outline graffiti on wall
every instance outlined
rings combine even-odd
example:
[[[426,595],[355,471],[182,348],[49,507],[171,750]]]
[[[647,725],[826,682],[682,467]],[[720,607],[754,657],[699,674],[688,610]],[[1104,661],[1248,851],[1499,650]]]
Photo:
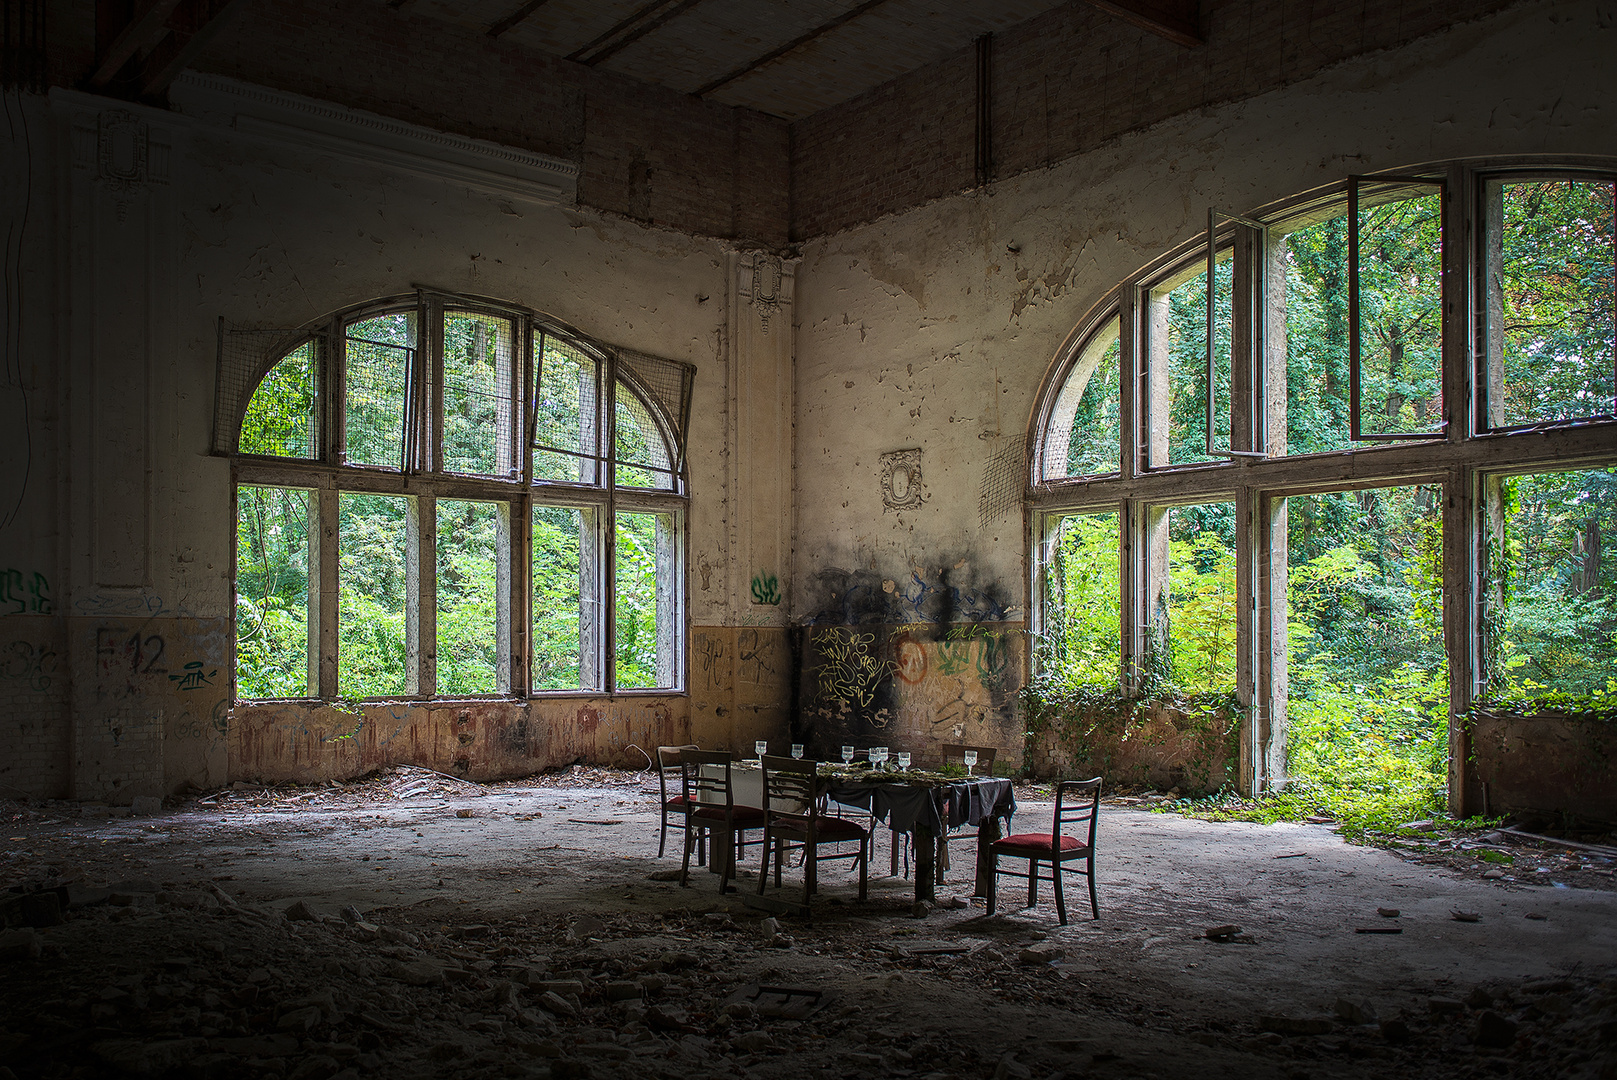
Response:
[[[53,614],[54,608],[50,585],[44,574],[36,571],[30,574],[16,568],[0,569],[0,615],[19,614]]]
[[[751,591],[754,604],[777,606],[782,602],[776,574],[761,571],[751,580]]]
[[[56,667],[56,652],[48,646],[23,640],[12,641],[6,652],[0,654],[0,675],[8,679],[23,681],[31,691],[42,692],[50,688]]]

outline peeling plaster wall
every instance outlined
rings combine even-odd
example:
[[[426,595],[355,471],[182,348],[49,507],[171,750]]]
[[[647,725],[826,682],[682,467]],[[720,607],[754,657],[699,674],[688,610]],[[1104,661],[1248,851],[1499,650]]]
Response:
[[[345,143],[341,135],[290,133],[192,85],[177,87],[172,113],[65,90],[26,99],[31,136],[0,148],[8,196],[30,168],[35,202],[23,246],[27,285],[22,373],[8,373],[4,406],[29,420],[6,429],[7,497],[19,498],[17,431],[31,437],[26,495],[14,520],[0,527],[0,627],[0,782],[7,793],[119,801],[244,778],[274,780],[346,776],[398,760],[483,778],[516,775],[580,759],[643,767],[634,748],[691,741],[693,714],[713,720],[743,704],[750,724],[783,728],[791,665],[759,663],[760,646],[747,643],[742,691],[726,688],[697,707],[683,694],[365,706],[361,721],[309,704],[233,705],[233,491],[230,461],[211,455],[218,317],[249,327],[299,327],[344,307],[425,287],[499,298],[543,312],[598,340],[696,365],[690,441],[689,550],[701,553],[719,588],[691,589],[694,631],[734,642],[741,622],[764,622],[743,602],[751,569],[729,567],[736,555],[789,579],[786,529],[735,530],[753,514],[751,493],[734,502],[738,437],[747,449],[749,490],[771,500],[768,516],[790,518],[790,316],[772,292],[773,337],[744,333],[753,313],[752,254],[577,206],[568,193],[465,170],[434,173],[458,152],[410,157],[437,136],[405,132],[403,146]],[[484,145],[478,168],[505,168],[504,151]],[[728,722],[701,735],[710,746],[729,737]],[[775,627],[754,629],[783,646],[783,610]]]
[[[1617,67],[1617,20],[1600,4],[1529,3],[1396,49],[1360,57],[1290,87],[1233,104],[1187,113],[1049,168],[806,243],[798,276],[795,621],[818,627],[835,623],[867,634],[876,695],[892,699],[895,714],[917,702],[891,651],[909,621],[923,621],[928,642],[983,623],[1009,633],[1022,627],[1028,601],[1028,559],[1020,499],[1001,500],[1007,468],[1020,488],[1023,447],[1040,382],[1076,323],[1126,275],[1199,233],[1210,204],[1235,213],[1361,172],[1456,156],[1617,152],[1617,119],[1610,93]],[[994,598],[1002,614],[967,608],[938,623],[905,610],[904,599],[920,589],[954,588],[957,579]],[[902,510],[884,503],[883,455],[913,447],[920,449],[921,497]],[[1007,751],[1021,747],[1012,685],[984,729]],[[811,726],[816,691],[836,670],[811,654],[803,660],[800,723]],[[886,742],[881,729],[867,728],[867,741]]]

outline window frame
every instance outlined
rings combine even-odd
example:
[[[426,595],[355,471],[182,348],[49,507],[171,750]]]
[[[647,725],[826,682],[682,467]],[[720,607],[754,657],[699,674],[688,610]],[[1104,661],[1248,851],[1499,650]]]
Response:
[[[308,459],[229,451],[233,523],[241,488],[280,487],[313,490],[311,513],[320,529],[311,557],[309,609],[313,695],[289,698],[240,698],[232,663],[232,697],[247,702],[339,700],[337,520],[339,499],[346,494],[390,495],[410,499],[407,612],[407,693],[366,696],[365,701],[479,701],[571,697],[685,695],[689,693],[686,529],[689,516],[687,456],[657,402],[642,399],[643,389],[628,385],[652,418],[673,467],[667,489],[616,487],[613,438],[600,425],[614,422],[619,381],[618,351],[540,313],[487,298],[420,289],[345,308],[285,336],[242,400],[243,417],[257,388],[283,357],[313,339],[316,343],[315,457]],[[491,694],[439,695],[436,683],[437,501],[493,502],[503,507],[497,563],[500,650],[506,685]],[[509,477],[453,472],[444,469],[444,316],[458,312],[509,319],[514,332],[509,434],[519,467]],[[594,685],[542,690],[532,687],[532,514],[540,505],[585,509],[594,520],[594,597],[580,596],[580,648],[599,654],[580,661],[580,683],[592,669]],[[671,686],[619,689],[609,648],[615,639],[614,530],[603,525],[622,511],[669,514],[672,525],[666,584],[659,580],[659,594],[672,597],[671,610],[658,616],[673,654],[658,667],[672,672]],[[347,334],[352,325],[367,318],[408,312],[416,314],[416,345],[407,371],[400,469],[345,460]],[[594,358],[603,392],[594,403],[598,453],[595,483],[537,479],[533,476],[534,434],[539,378],[536,342],[556,338]],[[684,369],[687,396],[694,367],[664,360]],[[231,556],[233,581],[238,558],[233,528]]]
[[[1450,715],[1463,718],[1484,693],[1482,663],[1487,484],[1501,474],[1617,465],[1617,416],[1492,430],[1484,425],[1487,411],[1483,213],[1484,184],[1521,175],[1603,179],[1617,175],[1617,158],[1512,157],[1420,163],[1364,177],[1365,182],[1440,178],[1443,189],[1441,287],[1445,315],[1440,331],[1443,431],[1304,454],[1287,453],[1286,403],[1287,373],[1285,282],[1275,258],[1292,232],[1349,211],[1350,178],[1259,207],[1239,217],[1266,236],[1247,275],[1236,274],[1232,308],[1248,301],[1254,308],[1253,377],[1245,387],[1230,386],[1232,404],[1242,392],[1267,455],[1173,464],[1151,462],[1153,296],[1227,248],[1231,229],[1224,211],[1208,217],[1213,228],[1157,257],[1100,297],[1079,320],[1046,372],[1030,422],[1027,535],[1030,629],[1037,636],[1044,626],[1042,581],[1053,524],[1066,514],[1119,513],[1121,630],[1118,653],[1125,691],[1140,684],[1155,599],[1167,585],[1165,568],[1154,567],[1150,551],[1165,507],[1232,500],[1236,511],[1238,699],[1246,711],[1240,745],[1239,786],[1250,794],[1284,784],[1286,533],[1285,499],[1289,496],[1413,484],[1442,485],[1444,651],[1448,659]],[[1106,476],[1056,476],[1045,466],[1055,407],[1078,358],[1114,316],[1120,320],[1121,472]],[[1481,813],[1481,787],[1471,764],[1467,724],[1450,723],[1450,801],[1456,813]]]

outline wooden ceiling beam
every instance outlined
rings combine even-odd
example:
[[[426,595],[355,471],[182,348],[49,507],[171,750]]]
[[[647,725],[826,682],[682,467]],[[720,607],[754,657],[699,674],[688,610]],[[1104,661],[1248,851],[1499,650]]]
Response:
[[[197,57],[210,40],[246,6],[248,0],[182,0],[167,22],[169,33],[160,40],[143,61],[137,81],[140,94],[145,97],[157,97],[165,93],[175,77]]]
[[[1092,6],[1183,46],[1195,47],[1206,43],[1199,22],[1198,0],[1085,0]]]
[[[549,1],[547,0],[528,0],[509,15],[490,26],[486,32],[488,36],[497,38],[528,18],[532,13]]]
[[[845,24],[887,1],[885,0],[867,0],[857,6],[751,61],[720,76],[692,92],[692,96],[701,98],[737,79],[791,52],[824,34]]]
[[[124,67],[138,52],[151,49],[167,32],[167,21],[181,0],[148,0],[133,11],[97,59],[97,66],[89,81],[92,88],[103,88],[113,81]],[[116,5],[100,4],[98,8],[98,16],[104,15],[108,8]]]

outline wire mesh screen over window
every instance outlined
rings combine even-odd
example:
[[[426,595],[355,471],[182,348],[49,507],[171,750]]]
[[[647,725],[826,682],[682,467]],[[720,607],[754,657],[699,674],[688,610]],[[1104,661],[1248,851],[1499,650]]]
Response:
[[[218,343],[218,373],[213,448],[218,453],[238,452],[304,458],[316,457],[318,375],[325,350],[325,336],[302,329],[250,329],[221,322]]]
[[[514,452],[514,384],[515,326],[508,318],[448,310],[443,317],[442,466],[445,471],[465,474],[509,478],[519,472]]]
[[[673,455],[667,466],[676,474],[683,470],[695,369],[689,364],[621,349],[617,355],[619,375],[642,393],[650,407],[656,410],[665,430]]]
[[[596,482],[600,452],[597,424],[601,364],[593,356],[563,340],[542,334],[536,336],[534,348],[538,371],[538,388],[534,405],[533,470],[534,479],[589,483]]]
[[[657,422],[645,403],[621,380],[617,387],[613,441],[616,484],[620,486],[651,488],[672,488],[675,477],[667,445]]]
[[[346,364],[345,459],[349,464],[372,465],[398,469],[402,467],[406,391],[417,339],[414,312],[378,316],[350,324],[346,334]]]

